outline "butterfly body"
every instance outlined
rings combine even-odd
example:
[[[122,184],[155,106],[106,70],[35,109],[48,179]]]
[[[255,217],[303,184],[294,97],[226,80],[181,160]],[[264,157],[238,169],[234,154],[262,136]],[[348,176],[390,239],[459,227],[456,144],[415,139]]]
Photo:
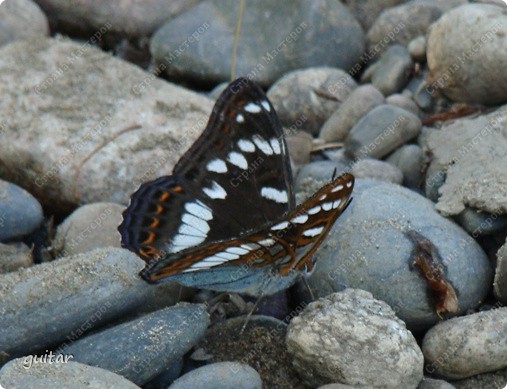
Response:
[[[123,246],[137,253],[148,264],[140,274],[148,283],[170,278],[185,285],[213,290],[246,293],[252,295],[271,294],[290,286],[302,271],[311,271],[313,264],[311,257],[349,202],[354,180],[353,176],[346,173],[332,180],[309,199],[296,208],[294,198],[289,158],[281,126],[272,106],[262,90],[250,81],[240,78],[230,84],[217,101],[206,128],[201,136],[177,163],[171,176],[162,177],[142,185],[132,197],[119,229]]]

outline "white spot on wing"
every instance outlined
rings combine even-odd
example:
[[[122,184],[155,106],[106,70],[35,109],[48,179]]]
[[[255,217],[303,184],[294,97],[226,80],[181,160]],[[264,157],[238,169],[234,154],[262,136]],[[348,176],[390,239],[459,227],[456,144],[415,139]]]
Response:
[[[262,246],[272,246],[275,242],[275,240],[270,238],[266,239],[263,240],[259,241],[258,240],[258,244]]]
[[[241,114],[237,114],[236,119],[237,122],[239,123],[243,123],[244,121],[244,116]]]
[[[176,252],[184,249],[190,247],[197,245],[206,239],[203,237],[194,236],[182,234],[177,234],[174,238],[171,245],[170,252]]]
[[[347,188],[350,188],[352,186],[352,182],[350,181],[346,183]]]
[[[288,201],[287,192],[284,190],[278,190],[274,188],[268,187],[263,187],[261,190],[261,196],[267,199],[272,200],[278,203],[287,203]]]
[[[307,210],[307,212],[309,215],[313,215],[321,211],[321,207],[319,205],[314,207],[313,207]]]
[[[209,162],[206,166],[207,170],[211,172],[222,173],[223,173],[227,172],[227,167],[224,161],[220,159],[216,158]]]
[[[268,142],[258,135],[254,135],[252,139],[255,144],[263,153],[267,155],[271,155],[273,154],[273,150]]]
[[[262,107],[267,111],[270,112],[271,110],[269,103],[265,100],[261,101],[261,103]]]
[[[333,202],[333,207],[332,205],[333,209],[334,209],[338,208],[341,203],[341,200],[339,199]]]
[[[237,254],[230,253],[226,252],[217,252],[219,253],[215,253],[215,256],[222,258],[228,261],[229,260],[234,260],[239,258],[240,256]]]
[[[281,154],[281,150],[278,139],[274,138],[273,137],[270,141],[271,148],[272,148],[274,153],[278,155]]]
[[[333,206],[332,202],[327,202],[323,204],[322,203],[322,208],[324,211],[328,211],[332,209],[332,204]]]
[[[309,237],[313,237],[317,236],[322,233],[323,229],[324,231],[324,226],[319,226],[321,227],[315,227],[304,231],[303,234],[305,236]]]
[[[211,210],[204,204],[200,201],[198,200],[195,202],[190,202],[185,204],[185,210],[190,213],[204,220],[212,220],[213,218]]]
[[[305,224],[309,217],[307,216],[309,215],[304,214],[303,215],[299,215],[295,217],[290,221],[297,224]]]
[[[213,181],[211,187],[212,188],[206,188],[208,187],[203,188],[203,192],[211,198],[214,199],[225,199],[227,195],[227,194],[224,188],[220,186],[217,182]]]
[[[248,163],[247,161],[242,154],[241,154],[237,152],[233,151],[229,153],[228,158],[227,160],[232,164],[238,167],[243,169],[247,169],[248,167]]]
[[[258,105],[252,102],[250,102],[244,106],[244,110],[251,113],[257,113],[261,112],[261,107]]]
[[[255,145],[251,141],[244,139],[240,139],[237,143],[238,146],[241,151],[246,152],[255,152]]]
[[[282,230],[288,227],[289,223],[287,221],[283,221],[271,227],[271,230]]]
[[[186,224],[200,231],[205,234],[210,230],[208,223],[204,220],[191,214],[187,213],[183,214],[183,215],[181,220]]]
[[[343,189],[344,188],[343,185],[338,185],[332,189],[332,190],[330,191],[334,193],[339,191]]]
[[[242,247],[230,247],[225,250],[227,252],[235,254],[244,255],[249,253],[251,249],[247,249],[241,246]]]
[[[204,238],[207,236],[207,232],[204,232],[192,226],[185,223],[182,223],[178,230],[178,234],[186,235],[190,235]]]

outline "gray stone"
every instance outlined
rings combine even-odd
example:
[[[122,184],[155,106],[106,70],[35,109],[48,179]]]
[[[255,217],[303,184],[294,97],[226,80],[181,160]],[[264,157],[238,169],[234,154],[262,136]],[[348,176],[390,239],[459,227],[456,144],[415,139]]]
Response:
[[[347,8],[340,2],[329,0],[319,0],[309,3],[303,0],[280,3],[263,0],[252,2],[245,2],[241,24],[241,31],[237,44],[235,75],[248,77],[266,87],[284,74],[293,70],[315,66],[335,66],[348,71],[356,62],[364,50],[364,34],[359,24]],[[165,72],[173,78],[209,84],[214,84],[230,79],[234,34],[238,21],[238,2],[234,0],[207,0],[168,22],[152,37],[150,49],[154,59],[166,66]]]
[[[309,163],[310,159],[310,154],[312,150],[313,142],[313,137],[305,131],[297,131],[285,135],[285,139],[291,160],[293,162],[298,166]]]
[[[303,123],[297,126],[312,134],[316,135],[323,124],[333,113],[354,89],[357,85],[350,75],[340,69],[320,67],[293,71],[280,78],[268,91],[268,96],[276,110],[284,127],[290,127],[298,123]]]
[[[345,100],[323,125],[320,131],[319,137],[327,142],[344,141],[350,130],[357,122],[363,116],[372,109],[384,102],[384,96],[371,84],[359,86],[349,94]]]
[[[466,4],[447,13],[432,26],[429,33],[427,47],[427,58],[430,75],[429,92],[440,90],[453,101],[494,105],[507,102],[507,72],[497,70],[507,68],[507,46],[504,38],[507,34],[507,15],[504,7],[488,4]],[[475,36],[475,40],[465,39],[469,36]]]
[[[9,0],[0,6],[0,46],[4,45],[13,41],[18,40],[49,35],[49,27],[47,18],[37,4],[30,0]]]
[[[479,212],[476,210],[469,207],[466,207],[461,213],[456,216],[456,219],[461,226],[475,238],[484,235],[489,235],[507,228],[507,215],[503,215],[495,213],[491,213],[483,211]]]
[[[366,32],[369,29],[376,19],[384,10],[401,3],[406,0],[346,0],[345,2],[347,6],[354,15],[361,25]]]
[[[372,159],[364,159],[356,162],[350,172],[357,178],[368,178],[376,180],[388,182],[401,185],[403,181],[403,174],[400,169],[393,165],[384,161]]]
[[[0,107],[0,116],[3,120],[0,147],[0,176],[23,187],[39,198],[51,212],[70,212],[79,204],[103,201],[127,204],[130,195],[142,182],[167,174],[204,128],[212,108],[212,101],[200,95],[168,83],[138,68],[90,46],[86,46],[63,38],[20,41],[0,48],[0,83],[2,87],[2,103]]]
[[[15,359],[4,365],[0,371],[0,380],[1,384],[10,389],[33,388],[80,388],[99,389],[103,388],[120,389],[139,389],[139,387],[130,381],[123,377],[107,370],[96,367],[74,362],[70,359],[68,363],[34,363],[28,368],[32,356]]]
[[[66,256],[73,255],[90,251],[96,248],[107,247],[121,247],[120,238],[117,228],[123,219],[121,215],[125,208],[115,203],[92,203],[80,207],[65,219],[58,227],[54,241],[52,243],[52,247],[56,255],[61,256]]]
[[[507,314],[507,308],[503,307],[495,307],[497,308],[441,322],[429,330],[424,337],[422,347],[426,363],[425,371],[431,374],[435,374],[450,379],[460,379],[482,373],[494,371],[505,368],[507,364]]]
[[[187,373],[175,381],[168,389],[185,389],[189,388],[200,389],[262,389],[262,382],[260,377],[256,370],[247,365],[236,362],[220,362],[203,366]]]
[[[430,134],[427,147],[432,159],[427,172],[428,177],[439,171],[443,171],[446,175],[445,182],[439,189],[440,196],[436,207],[438,211],[447,216],[460,214],[466,206],[498,215],[507,213],[507,194],[505,190],[507,179],[507,153],[507,134],[505,120],[507,116],[507,104],[490,113],[473,118],[456,119],[451,123]]]
[[[0,242],[5,242],[29,234],[39,227],[43,220],[43,211],[40,204],[32,195],[22,188],[9,182],[0,179]],[[5,139],[3,136],[2,142],[0,142],[0,150]],[[1,169],[1,160],[0,158],[0,171]]]
[[[507,240],[497,252],[496,257],[497,263],[495,273],[493,288],[495,295],[503,304],[507,304]]]
[[[204,334],[209,324],[208,313],[203,305],[182,303],[178,305],[153,312],[134,320],[111,327],[78,340],[66,347],[59,349],[62,355],[73,355],[74,360],[86,364],[103,368],[125,377],[138,385],[143,385],[168,368],[174,363],[178,363],[179,359],[194,346]]]
[[[368,51],[376,54],[380,54],[387,50],[390,45],[396,43],[407,45],[411,40],[420,35],[424,35],[431,24],[441,16],[442,12],[437,6],[429,4],[420,4],[410,1],[410,2],[386,9],[376,20],[367,33]]]
[[[385,160],[399,168],[403,175],[403,185],[412,188],[418,188],[423,181],[423,170],[424,154],[422,148],[417,145],[404,145],[399,148]]]
[[[30,248],[23,243],[19,242],[8,244],[0,244],[0,274],[15,271],[21,268],[30,266],[33,264],[32,251]]]
[[[415,242],[406,235],[408,231],[415,231],[430,241],[436,251],[436,257],[442,264],[446,278],[453,287],[457,295],[458,315],[463,314],[479,305],[489,293],[493,276],[488,258],[476,241],[457,225],[435,212],[433,203],[417,193],[397,185],[377,181],[357,179],[352,196],[353,201],[337,221],[313,258],[316,263],[314,271],[307,281],[315,296],[325,296],[333,292],[342,290],[346,287],[359,288],[370,291],[375,297],[388,303],[412,331],[426,329],[442,319],[436,314],[435,301],[429,291],[427,282],[413,265]],[[315,186],[321,186],[323,182],[315,182]],[[313,189],[308,188],[308,192],[313,193]]]
[[[165,22],[198,2],[198,0],[144,0],[141,4],[131,0],[117,0],[113,3],[107,2],[96,2],[92,0],[37,0],[53,23],[57,23],[60,30],[92,35],[101,30],[103,38],[120,37],[140,38],[149,36]]]
[[[453,380],[453,384],[456,389],[479,389],[504,388],[507,381],[507,368],[490,373],[485,373],[476,375],[462,380],[454,381]]]
[[[391,387],[416,388],[423,376],[423,356],[413,336],[402,321],[396,317],[395,312],[383,301],[375,300],[370,293],[357,289],[347,289],[340,293],[334,293],[309,304],[300,315],[294,318],[289,325],[286,340],[288,350],[293,356],[293,362],[299,373],[311,388],[328,383],[337,382],[353,385],[363,385],[379,387]]]
[[[410,97],[405,94],[392,94],[385,99],[386,104],[397,106],[410,112],[419,117],[421,117],[421,113],[419,108],[415,102]]]
[[[2,330],[0,334],[0,350],[14,357],[37,351],[58,343],[70,344],[90,329],[120,317],[150,302],[155,296],[159,287],[163,287],[167,294],[166,299],[167,305],[174,303],[178,295],[174,289],[170,295],[170,290],[165,289],[169,285],[175,287],[172,283],[155,287],[138,278],[138,272],[144,267],[144,262],[132,253],[124,249],[108,248],[56,260],[0,276],[0,314],[2,318]]]
[[[370,111],[351,129],[345,143],[346,152],[349,156],[359,159],[366,157],[381,158],[387,155],[406,142],[418,136],[418,134],[422,125],[420,119],[411,113],[401,108],[389,105],[380,105]]]
[[[304,189],[305,185],[304,183],[305,179],[310,178],[321,181],[329,181],[332,177],[335,170],[336,170],[337,175],[346,170],[350,166],[352,166],[352,163],[346,163],[346,161],[316,161],[305,165],[299,170],[296,179],[295,184],[295,188],[296,192]]]
[[[426,37],[423,35],[417,37],[413,39],[408,43],[407,48],[412,58],[417,62],[422,63],[426,62],[426,44],[427,46]]]
[[[371,78],[371,83],[385,96],[401,91],[406,84],[408,80],[413,67],[413,62],[407,49],[403,46],[397,44],[390,47],[382,54],[378,62],[374,63],[375,68]]]
[[[428,199],[436,203],[440,196],[440,188],[444,185],[446,178],[446,172],[443,170],[439,170],[431,173],[428,173],[426,178],[425,185],[425,194]]]

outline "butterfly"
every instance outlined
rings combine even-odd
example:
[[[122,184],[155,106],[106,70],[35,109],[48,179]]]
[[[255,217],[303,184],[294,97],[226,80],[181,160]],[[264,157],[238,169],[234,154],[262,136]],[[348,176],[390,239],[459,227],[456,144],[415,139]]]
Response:
[[[314,266],[312,256],[329,232],[334,223],[350,202],[355,178],[348,172],[334,178],[303,203],[296,207],[289,156],[281,125],[272,105],[261,88],[247,78],[239,78],[229,84],[217,100],[205,130],[174,167],[172,175],[164,176],[143,184],[131,197],[130,204],[123,213],[123,220],[118,229],[121,235],[122,246],[132,251],[146,261],[146,266],[139,275],[148,282],[155,283],[164,280],[174,280],[184,285],[217,291],[245,293],[253,296],[268,295],[289,287],[302,272],[310,272]]]

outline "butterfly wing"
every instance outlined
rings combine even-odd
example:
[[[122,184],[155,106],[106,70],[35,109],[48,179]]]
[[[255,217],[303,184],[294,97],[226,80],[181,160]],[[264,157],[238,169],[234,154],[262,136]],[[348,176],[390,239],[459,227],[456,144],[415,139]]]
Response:
[[[156,282],[166,277],[195,272],[202,272],[219,269],[225,266],[235,266],[239,269],[234,274],[248,273],[248,269],[275,265],[279,275],[285,275],[292,270],[305,270],[310,271],[313,267],[312,256],[328,233],[336,220],[343,212],[350,202],[354,183],[354,178],[351,174],[345,173],[330,182],[281,220],[266,228],[241,237],[213,243],[197,249],[184,250],[175,257],[162,259],[151,263],[142,273],[143,278],[149,282]]]
[[[280,122],[271,104],[262,89],[247,79],[240,78],[228,85],[215,105],[206,128],[198,139],[176,164],[172,176],[162,177],[142,185],[132,196],[130,205],[123,214],[124,219],[119,228],[123,246],[135,252],[146,260],[168,256],[194,246],[230,239],[257,229],[281,218],[294,208],[294,202],[290,164]]]

